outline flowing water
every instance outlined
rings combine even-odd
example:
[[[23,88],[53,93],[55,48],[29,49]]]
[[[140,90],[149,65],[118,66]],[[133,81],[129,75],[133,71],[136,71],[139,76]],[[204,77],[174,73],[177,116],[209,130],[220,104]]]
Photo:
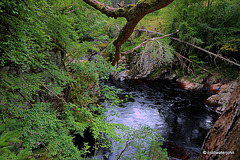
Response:
[[[178,150],[180,146],[183,147],[185,152],[190,153],[190,159],[195,159],[199,155],[201,146],[208,131],[212,127],[218,116],[214,111],[212,107],[203,102],[207,95],[199,92],[193,92],[187,91],[178,87],[174,83],[165,80],[155,81],[132,81],[134,80],[125,82],[110,81],[108,85],[112,86],[116,89],[122,89],[121,93],[123,96],[132,92],[133,99],[120,105],[114,110],[119,114],[119,117],[115,116],[110,117],[113,123],[122,123],[128,126],[134,127],[140,125],[147,125],[154,129],[157,129],[169,144],[177,146]],[[114,159],[114,156],[110,157],[109,159]],[[111,109],[107,112],[112,113]],[[173,150],[168,152],[177,152]]]

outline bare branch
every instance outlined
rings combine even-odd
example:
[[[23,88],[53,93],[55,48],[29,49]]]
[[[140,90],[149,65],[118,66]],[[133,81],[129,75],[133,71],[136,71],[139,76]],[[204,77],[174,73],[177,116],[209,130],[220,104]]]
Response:
[[[212,74],[210,71],[202,67],[196,63],[187,58],[176,52],[176,54],[182,58],[183,58],[191,63],[192,63],[203,69],[203,70]]]
[[[188,42],[183,41],[173,37],[171,37],[171,39],[184,43],[200,50],[205,52],[206,53],[207,53],[221,59],[237,66],[240,67],[240,64],[237,63],[233,61],[222,56],[206,50],[195,45]]]
[[[130,142],[126,142],[126,144],[124,148],[121,152],[117,158],[117,160],[119,160],[121,156],[127,148],[132,141],[128,141]]]
[[[168,34],[169,35],[165,35],[161,37],[152,38],[145,41],[140,44],[132,49],[125,52],[120,53],[122,54],[127,54],[132,53],[132,52],[140,47],[150,41],[152,41],[165,38],[166,37],[168,37],[180,31],[178,29],[176,32]]]
[[[222,56],[206,50],[195,45],[185,41],[183,41],[174,37],[171,37],[171,39],[179,42],[184,43],[191,46],[204,52],[214,56],[215,57],[219,58],[230,63],[239,67],[240,67],[240,64],[233,61]],[[158,32],[150,31],[143,29],[139,29],[136,31],[145,32],[153,33],[157,34],[164,35],[164,34]]]

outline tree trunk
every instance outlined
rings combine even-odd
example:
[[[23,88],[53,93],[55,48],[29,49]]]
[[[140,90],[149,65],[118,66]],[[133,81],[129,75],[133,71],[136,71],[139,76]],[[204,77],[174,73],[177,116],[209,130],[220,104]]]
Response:
[[[197,160],[239,160],[240,158],[240,79],[239,77],[238,83],[233,92],[231,96],[231,98],[227,107],[225,110],[216,122],[214,126],[209,132],[206,137],[204,143],[202,147],[200,156]]]

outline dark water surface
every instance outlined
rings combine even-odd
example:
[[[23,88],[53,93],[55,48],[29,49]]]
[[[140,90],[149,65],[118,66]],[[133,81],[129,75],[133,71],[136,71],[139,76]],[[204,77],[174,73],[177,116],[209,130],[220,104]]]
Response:
[[[115,110],[120,116],[109,117],[111,118],[113,123],[122,123],[128,126],[135,127],[141,124],[143,125],[147,125],[154,129],[157,129],[164,138],[171,144],[175,144],[184,148],[186,152],[190,153],[190,159],[195,159],[199,155],[201,146],[208,131],[213,125],[219,116],[214,111],[212,107],[204,103],[207,95],[199,92],[195,92],[187,91],[176,86],[178,85],[166,80],[152,81],[134,80],[124,82],[112,81],[108,82],[108,85],[112,86],[117,89],[122,89],[122,95],[132,92],[133,97],[132,101],[126,102],[118,106]],[[109,114],[113,111],[109,110]],[[176,151],[168,151],[172,153]]]

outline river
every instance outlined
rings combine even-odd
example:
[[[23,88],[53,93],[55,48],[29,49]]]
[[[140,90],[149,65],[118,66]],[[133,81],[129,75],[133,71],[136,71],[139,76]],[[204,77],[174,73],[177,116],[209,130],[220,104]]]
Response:
[[[122,89],[121,95],[123,96],[132,92],[132,97],[131,101],[125,102],[114,109],[119,115],[119,117],[115,116],[108,117],[114,123],[122,123],[131,127],[135,127],[141,124],[143,125],[147,125],[154,129],[157,129],[162,136],[166,141],[165,146],[168,147],[169,151],[176,155],[181,153],[177,153],[179,149],[186,154],[189,154],[187,159],[195,159],[199,155],[201,146],[207,133],[219,116],[214,112],[214,108],[203,102],[207,97],[206,93],[189,91],[183,89],[177,86],[177,84],[166,80],[153,81],[135,80],[123,82],[113,81],[109,81],[108,85],[112,86],[116,89]],[[115,159],[113,153],[109,159],[111,160]],[[108,114],[114,112],[109,108]]]

